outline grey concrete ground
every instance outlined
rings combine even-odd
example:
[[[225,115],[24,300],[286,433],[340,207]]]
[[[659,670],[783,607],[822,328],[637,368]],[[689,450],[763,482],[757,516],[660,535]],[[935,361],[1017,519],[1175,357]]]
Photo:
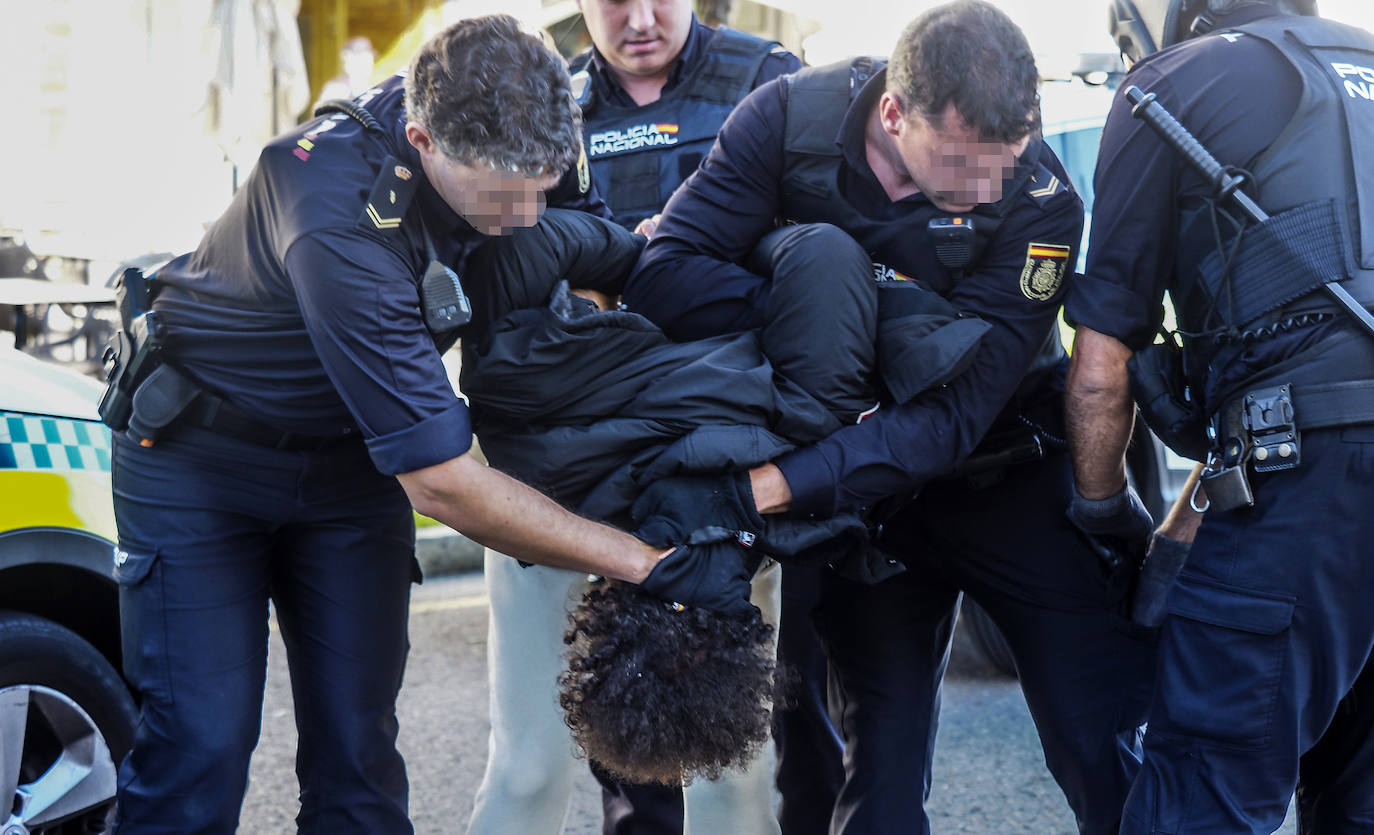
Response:
[[[414,591],[411,620],[412,649],[400,702],[400,748],[407,760],[411,786],[411,810],[417,833],[445,835],[463,833],[485,762],[487,741],[486,603],[481,574],[470,572],[440,578],[432,554],[424,557],[432,578]],[[1015,681],[997,675],[982,662],[963,635],[958,637],[946,685],[929,811],[935,833],[1069,835],[1075,831],[1071,812],[1045,770],[1033,726]],[[282,645],[274,634],[261,740],[253,760],[252,781],[245,803],[240,831],[257,835],[292,832],[297,803],[293,762],[295,733]],[[589,775],[578,783],[564,832],[574,835],[593,835],[600,831],[599,795]],[[449,567],[471,564],[476,547],[447,542]],[[1293,833],[1291,820],[1281,832]]]

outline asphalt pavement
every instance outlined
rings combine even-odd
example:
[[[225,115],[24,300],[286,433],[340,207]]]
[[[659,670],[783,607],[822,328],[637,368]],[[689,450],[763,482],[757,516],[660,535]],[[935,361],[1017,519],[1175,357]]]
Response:
[[[417,834],[457,835],[464,832],[485,763],[487,743],[486,597],[480,572],[434,577],[434,564],[426,559],[432,577],[414,591],[410,626],[412,647],[399,705],[400,747],[409,767],[411,813]],[[929,808],[934,833],[1070,835],[1076,831],[1073,816],[1045,768],[1033,726],[1015,680],[999,675],[982,661],[966,639],[958,635],[946,682]],[[295,732],[283,647],[274,629],[261,738],[252,763],[251,780],[239,831],[256,835],[293,832],[298,802],[294,771]],[[564,831],[570,835],[594,835],[600,832],[599,792],[589,773],[578,780]],[[472,561],[470,555],[453,557],[453,565]],[[1294,832],[1291,817],[1282,832]]]

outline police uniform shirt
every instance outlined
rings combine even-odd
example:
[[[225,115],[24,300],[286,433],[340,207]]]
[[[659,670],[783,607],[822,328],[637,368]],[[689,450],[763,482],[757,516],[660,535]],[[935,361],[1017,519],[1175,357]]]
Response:
[[[462,455],[472,444],[466,405],[454,394],[434,342],[421,317],[418,281],[428,263],[420,222],[422,216],[441,262],[462,273],[465,258],[486,239],[455,213],[426,181],[417,151],[406,141],[402,78],[396,75],[359,99],[384,127],[380,135],[341,113],[314,120],[268,143],[250,177],[195,252],[174,260],[156,274],[161,290],[155,304],[168,328],[167,355],[198,383],[259,420],[282,431],[333,437],[360,430],[379,471],[392,474],[412,471]],[[594,198],[566,188],[549,202],[593,210]]]
[[[662,94],[670,93],[698,65],[714,30],[696,19],[693,14],[691,28],[683,48],[670,69],[669,76],[662,90]],[[618,106],[635,107],[634,99],[619,85],[600,51],[592,47],[586,66],[595,99]],[[795,71],[801,67],[801,61],[790,52],[776,50],[765,58],[753,83],[755,88],[783,74]],[[580,62],[574,59],[574,67]]]
[[[1046,299],[1031,300],[1019,289],[1030,242],[1052,242],[1069,247],[1068,264],[1073,264],[1083,222],[1083,205],[1071,188],[1061,185],[1040,198],[1023,191],[1008,209],[976,270],[953,284],[922,275],[963,313],[993,322],[971,369],[949,385],[898,406],[885,405],[872,418],[776,460],[792,491],[794,512],[822,515],[868,505],[950,471],[977,444],[1007,402],[1053,325],[1063,287]],[[701,168],[675,193],[625,289],[626,306],[654,321],[677,340],[761,327],[770,282],[740,266],[784,208],[779,186],[784,170],[786,87],[775,80],[754,91],[735,110]],[[836,140],[843,153],[839,183],[846,200],[868,217],[895,223],[931,207],[928,198],[919,193],[891,202],[867,162],[864,137],[866,120],[885,87],[885,71],[873,75],[850,105]],[[1032,141],[1020,162],[1049,165],[1062,184],[1068,177],[1042,142]],[[923,221],[912,224],[911,235],[925,234]]]
[[[1179,255],[1177,235],[1182,205],[1211,196],[1212,189],[1180,154],[1165,144],[1149,124],[1132,116],[1130,103],[1119,90],[1103,132],[1094,180],[1095,199],[1086,272],[1071,288],[1065,308],[1066,319],[1117,339],[1134,351],[1151,344],[1163,318],[1162,297],[1172,282]],[[1245,167],[1277,139],[1296,109],[1302,88],[1300,79],[1274,49],[1258,39],[1225,32],[1225,28],[1278,14],[1272,6],[1244,8],[1221,21],[1214,34],[1190,40],[1146,57],[1132,69],[1120,89],[1133,85],[1155,96],[1219,161]],[[1198,261],[1216,247],[1210,240],[1206,251],[1195,253]]]

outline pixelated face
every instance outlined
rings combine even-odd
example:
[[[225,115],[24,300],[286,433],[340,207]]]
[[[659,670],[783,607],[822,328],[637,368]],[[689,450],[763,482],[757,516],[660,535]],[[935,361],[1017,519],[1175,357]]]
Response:
[[[690,31],[692,10],[690,0],[577,0],[590,36],[603,57],[617,70],[635,76],[654,76],[664,73],[681,52]]]
[[[546,208],[545,190],[557,184],[559,177],[555,175],[536,178],[513,172],[499,171],[479,165],[469,165],[454,160],[441,152],[426,154],[422,152],[422,162],[429,181],[448,205],[478,231],[493,236],[510,234],[514,229],[535,225]]]
[[[1029,135],[1014,144],[984,139],[963,118],[951,103],[937,125],[915,113],[901,117],[903,125],[894,135],[898,152],[914,183],[939,209],[951,212],[968,212],[978,204],[995,203],[1002,198],[1003,180],[1011,176],[1017,158],[1029,144]]]

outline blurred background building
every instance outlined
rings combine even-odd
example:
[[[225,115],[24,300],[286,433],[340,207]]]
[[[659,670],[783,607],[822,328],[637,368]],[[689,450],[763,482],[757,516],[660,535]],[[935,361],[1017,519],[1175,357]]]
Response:
[[[458,18],[504,11],[545,30],[565,56],[584,49],[588,40],[574,0],[11,0],[0,0],[0,73],[10,91],[4,129],[0,133],[0,248],[18,243],[45,260],[49,273],[77,272],[101,281],[115,262],[142,253],[191,249],[251,169],[261,143],[307,116],[327,83],[358,82],[359,70],[343,63],[362,51],[360,38],[370,44],[371,82],[396,72],[425,39]],[[938,0],[848,0],[696,0],[699,17],[777,39],[812,64],[859,53],[886,53],[905,22]],[[1084,53],[1111,53],[1103,0],[995,0],[1024,27],[1048,75],[1063,74]],[[1368,27],[1374,23],[1370,0],[1320,0],[1324,14]]]

